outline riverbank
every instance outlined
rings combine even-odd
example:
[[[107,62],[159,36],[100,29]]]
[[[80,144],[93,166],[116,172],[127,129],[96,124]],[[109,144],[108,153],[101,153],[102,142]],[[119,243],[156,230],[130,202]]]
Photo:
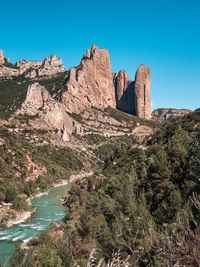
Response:
[[[0,210],[0,211],[2,215],[4,214],[11,217],[4,223],[5,225],[6,226],[2,228],[9,228],[26,222],[30,220],[34,214],[36,210],[36,208],[32,209],[34,210],[26,211],[20,211],[20,212],[13,210],[9,205],[3,209],[5,210]],[[57,187],[69,184],[76,181],[76,180],[85,178],[86,177],[92,176],[94,173],[93,171],[89,172],[82,172],[78,174],[71,175],[69,179],[70,180],[62,180],[58,183],[53,184],[53,185],[51,188],[44,192],[38,192],[32,196],[25,200],[28,204],[29,207],[32,207],[31,202],[32,199],[40,197],[44,195],[48,195],[49,191],[54,187]]]

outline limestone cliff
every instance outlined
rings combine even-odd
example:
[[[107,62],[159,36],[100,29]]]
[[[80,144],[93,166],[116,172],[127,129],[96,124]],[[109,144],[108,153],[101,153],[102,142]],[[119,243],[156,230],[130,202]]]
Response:
[[[1,48],[0,51],[0,65],[4,64],[5,62],[3,54],[3,50]]]
[[[69,139],[69,134],[71,134],[73,130],[73,125],[72,120],[66,113],[62,104],[58,102],[53,99],[45,88],[38,83],[33,83],[35,84],[30,85],[27,91],[27,94],[26,99],[22,105],[21,109],[17,112],[23,114],[34,115],[38,114],[38,116],[46,122],[49,126],[57,129],[58,130],[58,134],[62,137],[64,141],[68,141]]]
[[[191,112],[192,112],[192,110],[186,109],[182,109],[166,108],[157,108],[159,109],[155,109],[152,113],[152,116],[158,116],[162,118],[167,120],[171,120],[175,118],[182,117],[187,114]]]
[[[135,81],[132,81],[124,70],[119,71],[119,73],[112,73],[109,52],[105,49],[99,49],[96,45],[92,45],[92,48],[87,50],[81,61],[80,65],[71,68],[68,74],[67,79],[62,82],[56,90],[57,98],[62,104],[62,108],[71,113],[79,113],[84,110],[93,107],[103,110],[108,107],[115,108],[120,110],[137,116],[141,118],[150,119],[151,115],[150,90],[151,80],[151,73],[150,68],[142,64],[138,69],[135,76]],[[58,58],[54,55],[45,58],[44,61],[28,61],[21,59],[14,65],[4,60],[3,53],[0,49],[0,77],[12,79],[12,76],[18,76],[22,75],[21,78],[38,80],[52,78],[52,76],[65,71],[65,69],[62,63],[62,59]],[[32,94],[36,94],[37,86],[35,86],[35,92]],[[36,105],[32,108],[38,108]],[[31,91],[32,87],[29,88]]]
[[[119,110],[135,115],[135,111],[134,94],[134,82],[132,81],[131,80],[126,72],[122,70],[118,72],[120,73],[115,73],[114,76],[115,93],[116,101],[116,106]]]
[[[113,75],[111,71],[111,66],[109,52],[105,49],[98,49],[98,46],[93,45],[90,51],[88,48],[86,55],[84,55],[79,66],[71,68],[69,74],[64,90],[61,97],[61,101],[65,106],[67,111],[78,113],[83,110],[91,107],[95,107],[101,109],[108,107],[116,108],[115,94],[115,90],[113,80]]]
[[[134,93],[135,91],[135,102],[136,116],[141,117],[139,118],[150,119],[151,117],[151,103],[150,96],[151,76],[151,72],[149,67],[145,65],[140,65],[136,73],[135,80]]]

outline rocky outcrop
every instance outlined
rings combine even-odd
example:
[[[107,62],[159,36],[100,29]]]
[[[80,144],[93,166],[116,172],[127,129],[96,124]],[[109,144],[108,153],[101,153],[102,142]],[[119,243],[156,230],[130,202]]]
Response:
[[[33,83],[35,84],[30,85],[28,89],[26,99],[22,105],[21,109],[17,112],[23,114],[34,115],[38,114],[38,116],[46,122],[49,126],[57,129],[58,130],[58,134],[62,137],[64,141],[68,141],[69,139],[69,135],[72,133],[73,129],[73,125],[72,120],[67,114],[62,104],[58,102],[53,99],[45,88],[38,83]]]
[[[116,101],[116,108],[120,110],[126,112],[130,114],[134,114],[135,116],[135,112],[134,93],[134,82],[132,81],[131,80],[126,72],[122,70],[118,72],[120,73],[115,73],[114,76],[115,93]]]
[[[111,71],[111,66],[109,52],[105,49],[100,49],[94,44],[91,49],[92,50],[87,50],[86,56],[83,57],[79,66],[71,68],[69,74],[64,90],[61,97],[61,101],[65,106],[67,111],[72,112],[78,113],[85,109],[92,107],[103,109],[109,107],[116,108],[115,94],[115,90],[113,80],[113,75]]]
[[[21,111],[24,110],[24,114],[25,113],[32,116],[37,114],[39,109],[43,107],[47,107],[47,102],[48,104],[51,97],[47,90],[38,83],[34,83],[28,87],[26,98],[23,104],[22,105]]]
[[[151,76],[151,72],[149,67],[145,65],[140,65],[136,73],[135,78],[134,93],[135,91],[135,102],[136,116],[141,117],[139,118],[150,119],[151,117],[151,103],[150,96]]]
[[[65,85],[61,84],[61,88],[57,88],[58,95],[57,96],[62,104],[66,111],[74,113],[80,113],[81,111],[89,109],[93,107],[103,110],[108,107],[115,108],[120,110],[137,116],[141,118],[150,119],[151,115],[150,90],[151,80],[151,75],[150,68],[144,65],[141,65],[136,72],[135,81],[131,81],[131,80],[126,72],[122,70],[114,74],[111,71],[111,65],[109,53],[106,49],[100,49],[95,45],[93,43],[91,50],[87,49],[86,53],[82,59],[80,65],[71,68],[65,81]],[[53,75],[64,72],[65,68],[62,64],[62,59],[58,58],[54,55],[47,57],[43,61],[26,61],[22,59],[18,60],[14,66],[6,60],[4,64],[0,65],[0,77],[7,77],[12,80],[12,76],[18,76],[23,74],[23,77],[30,79],[47,79]]]
[[[38,76],[50,76],[58,73],[66,71],[65,70],[65,68],[62,64],[62,60],[61,58],[57,58],[56,55],[51,55],[50,59],[49,57],[47,57],[45,58],[43,63],[41,67],[38,70]]]
[[[18,68],[8,67],[4,65],[0,65],[0,77],[9,77],[16,76],[20,75],[20,72]]]
[[[5,62],[3,54],[3,50],[1,48],[0,51],[0,65],[4,64]]]
[[[175,118],[182,117],[187,114],[188,114],[193,111],[192,110],[186,109],[182,109],[166,108],[157,108],[159,109],[155,109],[152,113],[152,116],[158,116],[162,118],[167,120],[171,120]]]
[[[21,74],[25,73],[25,78],[33,78],[37,76],[50,76],[65,71],[65,67],[62,64],[62,60],[61,58],[57,58],[56,55],[51,55],[51,57],[46,57],[43,62],[39,61],[27,61],[20,59],[21,60],[17,61],[16,66],[19,67],[20,71],[20,75]]]
[[[24,74],[25,78],[33,78],[41,76],[51,76],[65,71],[65,67],[62,64],[62,58],[57,58],[54,54],[50,57],[46,57],[43,62],[41,61],[28,61],[21,59],[17,61],[15,65],[10,64],[4,65],[5,61],[2,50],[0,50],[0,77],[5,77],[18,76]],[[6,62],[8,63],[8,59]]]

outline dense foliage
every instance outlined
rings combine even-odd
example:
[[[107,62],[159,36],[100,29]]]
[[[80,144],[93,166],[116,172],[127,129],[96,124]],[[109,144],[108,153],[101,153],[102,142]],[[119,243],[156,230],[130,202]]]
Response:
[[[30,248],[27,254],[20,248],[12,255],[11,266],[105,266],[104,263],[118,261],[118,266],[125,266],[125,261],[131,266],[172,266],[176,264],[180,266],[199,266],[200,262],[200,203],[199,199],[200,187],[200,109],[183,118],[163,125],[147,142],[146,150],[123,142],[118,144],[111,154],[102,157],[104,165],[101,173],[73,184],[66,201],[66,216],[60,226],[54,225],[50,231],[42,233],[39,237],[29,241]]]
[[[70,174],[78,172],[83,169],[83,162],[85,161],[85,157],[83,153],[79,153],[69,148],[61,148],[51,145],[38,145],[32,144],[22,136],[12,131],[6,127],[0,127],[0,202],[9,202],[13,203],[13,207],[18,210],[19,209],[26,209],[26,202],[23,201],[24,195],[29,196],[37,190],[38,188],[43,190],[62,179],[68,179]],[[33,175],[36,170],[40,172],[38,175]],[[32,176],[32,179],[28,178]]]

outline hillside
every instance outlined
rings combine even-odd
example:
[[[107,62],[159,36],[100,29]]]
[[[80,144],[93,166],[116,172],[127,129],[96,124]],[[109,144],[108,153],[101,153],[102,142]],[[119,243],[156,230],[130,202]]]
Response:
[[[198,197],[199,192],[199,170],[200,110],[197,110],[181,119],[172,121],[164,125],[147,140],[145,150],[136,146],[132,142],[121,142],[113,143],[113,147],[103,145],[104,156],[100,153],[103,164],[101,170],[92,177],[86,178],[73,184],[66,200],[66,215],[61,225],[54,225],[51,230],[44,233],[29,242],[28,256],[20,249],[12,256],[12,263],[18,261],[23,266],[32,266],[36,263],[58,262],[56,266],[87,266],[88,262],[104,267],[103,262],[118,262],[119,266],[141,266],[171,266],[178,262],[182,266],[198,266],[200,248],[199,244],[200,232],[199,224],[200,208]],[[49,259],[45,258],[47,251],[52,255]],[[19,257],[19,253],[24,256]]]
[[[45,58],[43,62],[19,60],[14,66],[6,60],[1,52],[0,81],[0,228],[5,228],[8,222],[15,219],[20,212],[33,211],[27,200],[36,193],[46,190],[63,180],[69,180],[70,175],[80,175],[86,172],[94,174],[90,177],[79,179],[71,185],[68,195],[62,197],[67,213],[60,224],[51,224],[50,230],[29,241],[25,248],[16,245],[16,251],[11,255],[10,266],[82,266],[138,266],[172,266],[178,263],[182,266],[198,266],[200,260],[199,231],[200,208],[199,199],[199,173],[200,109],[181,117],[167,121],[150,114],[150,94],[151,72],[148,66],[142,65],[137,69],[135,81],[131,81],[125,71],[121,71],[117,74],[111,72],[111,65],[108,51],[93,45],[82,58],[80,65],[66,71],[62,64],[62,60],[53,55]]]

